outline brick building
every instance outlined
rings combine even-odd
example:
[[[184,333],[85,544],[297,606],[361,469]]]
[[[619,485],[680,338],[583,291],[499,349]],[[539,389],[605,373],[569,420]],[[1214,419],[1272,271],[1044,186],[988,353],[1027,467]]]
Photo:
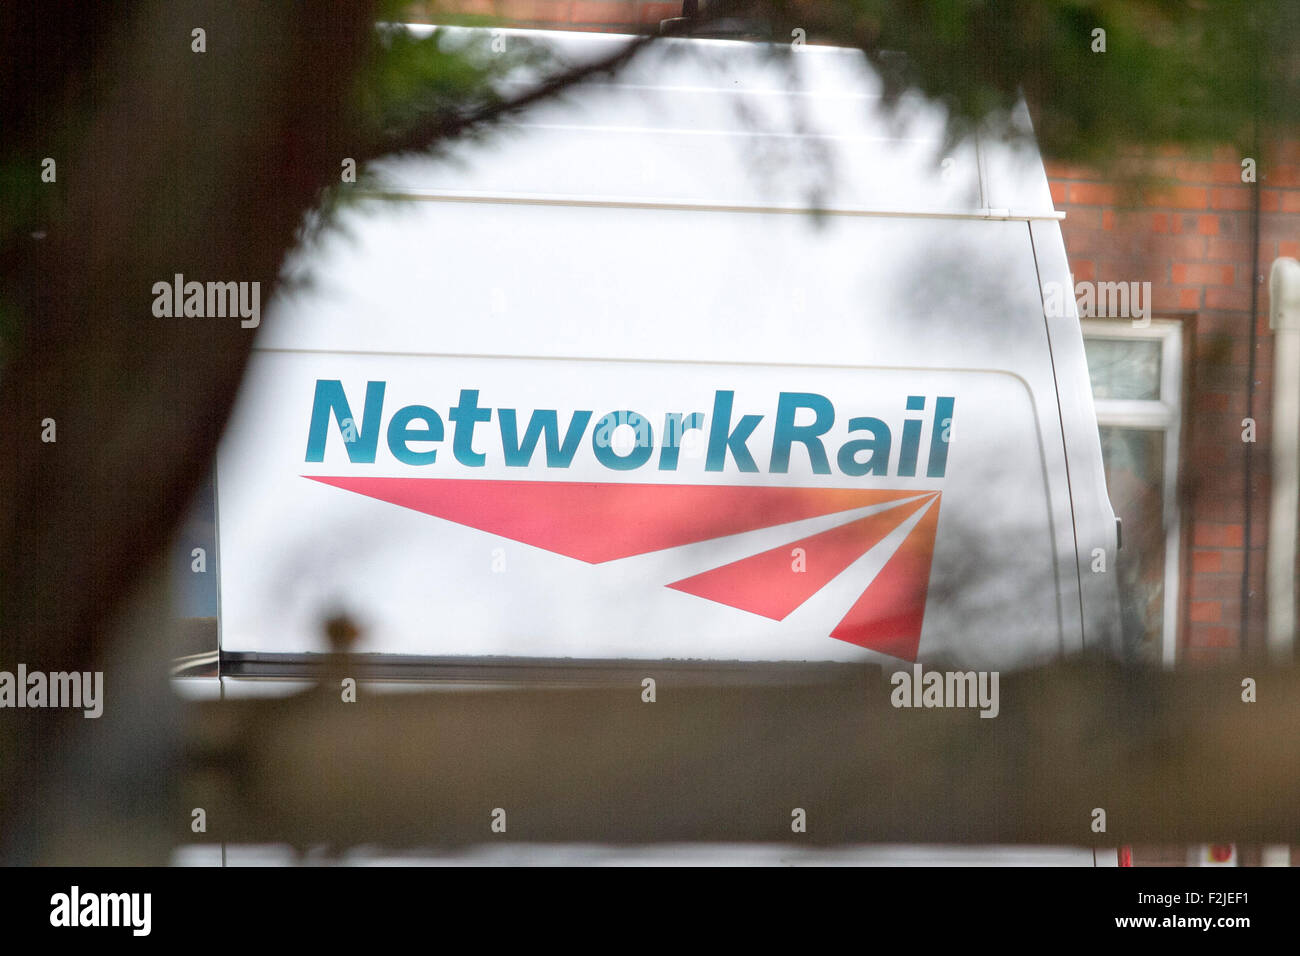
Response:
[[[1165,427],[1177,427],[1175,468],[1163,483],[1175,495],[1170,508],[1173,538],[1167,553],[1177,564],[1161,571],[1166,587],[1176,589],[1175,620],[1162,627],[1166,634],[1165,660],[1195,663],[1257,658],[1263,651],[1273,359],[1266,277],[1275,258],[1300,255],[1300,154],[1293,149],[1257,159],[1257,183],[1242,183],[1243,157],[1228,148],[1201,155],[1168,151],[1149,170],[1163,185],[1123,193],[1090,170],[1048,163],[1055,205],[1067,214],[1062,229],[1077,281],[1151,281],[1154,320],[1147,331],[1125,330],[1137,343],[1176,338],[1176,376],[1161,399],[1173,409]],[[1095,383],[1103,433],[1126,418],[1116,415],[1102,383]],[[1092,321],[1084,329],[1092,340],[1106,335],[1106,324]],[[1247,416],[1256,420],[1255,443],[1242,440]],[[1251,305],[1255,308],[1254,376],[1252,389]],[[1125,495],[1124,481],[1111,481],[1112,499]],[[1158,560],[1149,542],[1144,542],[1146,560]],[[1249,588],[1242,589],[1249,554]],[[1113,501],[1119,514],[1130,502]]]
[[[1249,662],[1265,659],[1266,593],[1273,358],[1267,277],[1275,259],[1300,256],[1300,147],[1293,143],[1247,158],[1226,147],[1203,154],[1168,149],[1147,170],[1161,185],[1121,191],[1093,170],[1048,163],[1054,204],[1067,214],[1062,229],[1076,280],[1083,282],[1151,281],[1152,321],[1145,330],[1123,321],[1084,321],[1112,503],[1133,533],[1124,590],[1129,613],[1137,606],[1148,634],[1148,655],[1170,664]],[[1130,366],[1129,382],[1153,366],[1143,350],[1168,362],[1146,393],[1123,392],[1124,384],[1106,373],[1107,366]],[[1189,857],[1184,847],[1136,849],[1132,858],[1137,865],[1179,864]],[[1142,456],[1140,436],[1161,434],[1162,453]],[[1259,863],[1263,848],[1240,847],[1241,863]],[[1256,159],[1256,183],[1243,182],[1243,159]]]

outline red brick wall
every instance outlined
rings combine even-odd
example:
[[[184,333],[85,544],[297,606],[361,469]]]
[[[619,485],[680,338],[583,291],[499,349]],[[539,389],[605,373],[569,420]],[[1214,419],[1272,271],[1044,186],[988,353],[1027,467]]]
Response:
[[[1241,577],[1246,553],[1245,532],[1246,493],[1241,419],[1246,418],[1250,322],[1253,185],[1241,183],[1241,156],[1227,148],[1203,155],[1168,150],[1150,169],[1155,185],[1123,193],[1095,171],[1049,162],[1052,195],[1058,208],[1068,213],[1062,229],[1076,280],[1152,282],[1155,317],[1182,318],[1193,332],[1185,373],[1188,379],[1181,469],[1184,542],[1180,658],[1192,663],[1234,660],[1241,654]],[[1279,256],[1300,256],[1300,147],[1293,145],[1272,156],[1256,157],[1260,196],[1258,305],[1254,415],[1258,436],[1253,451],[1250,620],[1244,651],[1251,657],[1262,649],[1266,604],[1264,581],[1267,522],[1272,355],[1266,280],[1272,261]]]
[[[644,0],[450,0],[442,3],[433,2],[412,4],[408,18],[409,22],[445,22],[447,13],[462,15],[491,17],[510,28],[543,28],[611,32],[644,32],[648,28],[656,30],[661,20],[679,16],[682,8],[681,2],[648,2]]]

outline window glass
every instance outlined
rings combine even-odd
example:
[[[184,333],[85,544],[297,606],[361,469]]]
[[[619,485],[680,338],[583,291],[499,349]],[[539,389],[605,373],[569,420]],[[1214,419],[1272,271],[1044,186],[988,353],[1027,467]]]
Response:
[[[1129,428],[1102,425],[1100,431],[1107,483],[1112,506],[1122,522],[1122,549],[1118,556],[1119,585],[1125,642],[1129,651],[1143,661],[1158,664],[1161,658],[1165,578],[1166,534],[1164,523],[1165,430]]]
[[[1153,339],[1113,338],[1090,338],[1085,338],[1085,348],[1094,397],[1099,400],[1160,400],[1161,342]]]

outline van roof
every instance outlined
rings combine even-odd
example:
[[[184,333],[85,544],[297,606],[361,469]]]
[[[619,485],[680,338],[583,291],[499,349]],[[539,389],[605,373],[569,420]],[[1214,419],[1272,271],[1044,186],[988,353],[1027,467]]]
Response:
[[[384,192],[428,199],[674,207],[803,212],[814,209],[830,214],[1006,219],[1058,219],[1024,105],[956,145],[946,146],[945,108],[915,93],[906,93],[893,111],[884,106],[881,80],[862,53],[854,49],[727,40],[663,38],[652,43],[614,77],[588,83],[570,96],[537,106],[483,139],[456,143],[445,157],[404,156],[376,163]],[[579,63],[605,57],[632,36],[565,32],[410,26],[411,31],[444,33],[452,44],[482,42],[486,35],[542,46],[564,62]],[[519,68],[502,81],[504,94],[536,81],[538,71]]]

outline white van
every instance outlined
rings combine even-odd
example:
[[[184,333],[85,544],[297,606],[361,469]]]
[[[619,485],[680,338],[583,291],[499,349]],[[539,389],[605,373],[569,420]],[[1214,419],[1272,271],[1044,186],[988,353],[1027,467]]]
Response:
[[[743,670],[773,662],[874,662],[891,671],[920,660],[999,670],[1117,643],[1116,542],[1078,316],[1049,316],[1042,287],[1070,275],[1046,176],[1021,111],[1002,128],[947,148],[943,113],[919,99],[882,111],[879,81],[857,51],[805,46],[778,55],[747,42],[673,39],[655,44],[614,79],[592,84],[440,159],[408,158],[382,165],[383,188],[366,193],[293,267],[303,284],[269,311],[219,456],[216,483],[221,671],[231,690],[251,678],[305,679],[326,644],[321,620],[341,611],[357,622],[374,679],[522,680],[617,673],[631,661]],[[628,37],[504,31],[507,43],[543,43],[573,61],[605,56]]]

